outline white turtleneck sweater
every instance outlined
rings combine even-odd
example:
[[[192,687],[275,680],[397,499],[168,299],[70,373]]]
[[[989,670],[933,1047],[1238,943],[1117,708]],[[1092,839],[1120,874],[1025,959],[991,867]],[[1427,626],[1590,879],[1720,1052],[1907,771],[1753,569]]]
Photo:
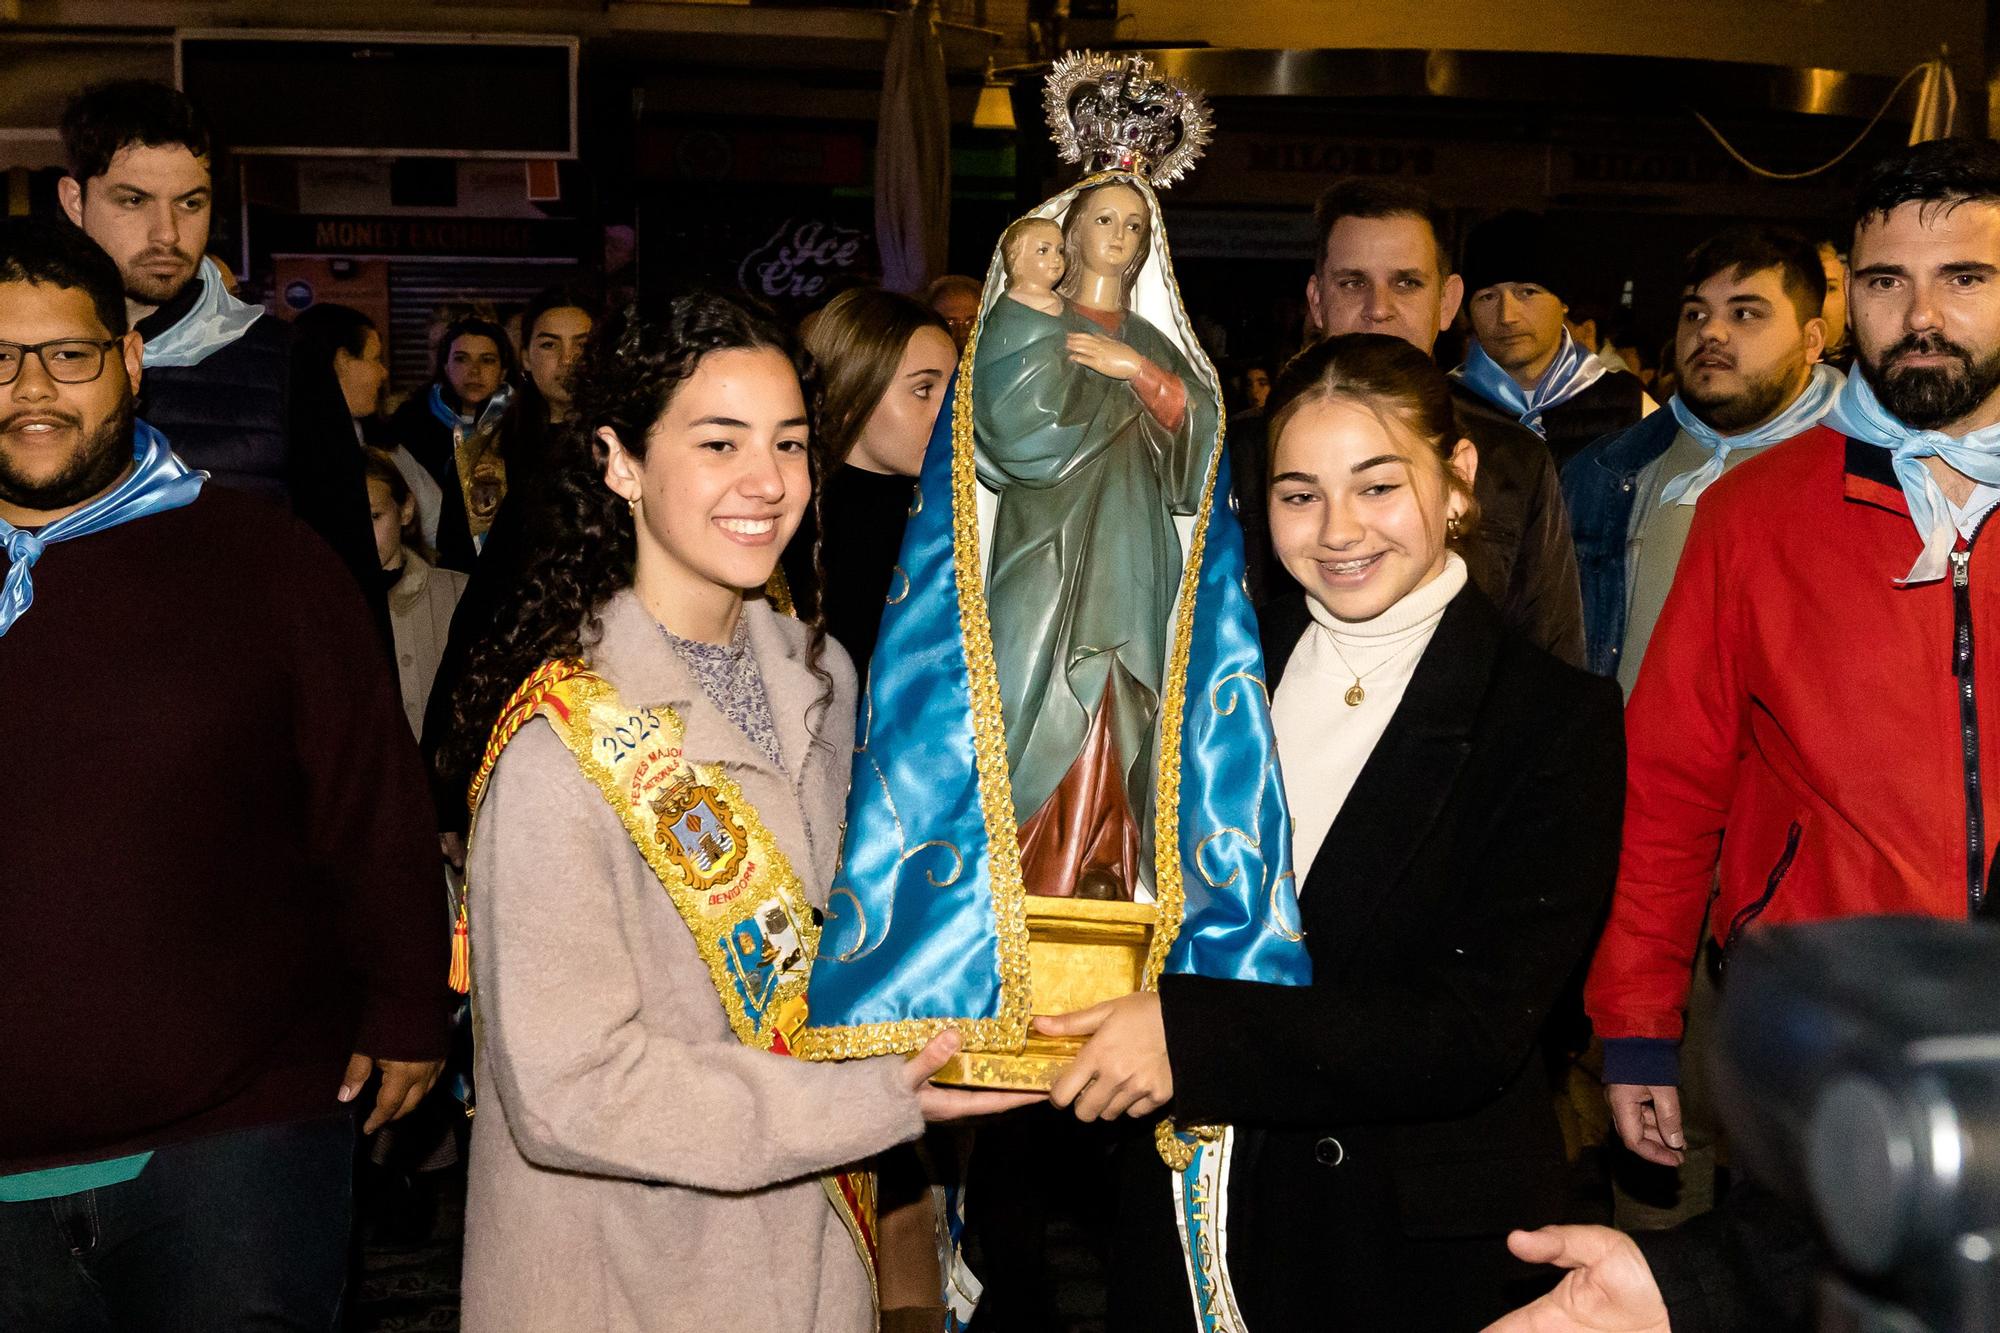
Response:
[[[1306,602],[1313,621],[1292,652],[1272,704],[1272,718],[1293,826],[1293,867],[1296,887],[1302,889],[1313,861],[1363,767],[1400,704],[1416,667],[1450,602],[1467,583],[1466,567],[1457,553],[1448,553],[1444,571],[1369,621],[1348,622],[1337,619],[1309,595]],[[1365,697],[1359,705],[1349,707],[1343,698],[1359,674]]]

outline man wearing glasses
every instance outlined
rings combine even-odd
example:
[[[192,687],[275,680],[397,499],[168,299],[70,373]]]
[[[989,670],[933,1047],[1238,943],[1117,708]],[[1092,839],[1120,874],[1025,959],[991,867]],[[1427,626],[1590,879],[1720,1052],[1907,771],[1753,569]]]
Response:
[[[0,219],[0,701],[0,1071],[0,1328],[229,1329],[267,1318],[290,1328],[336,1329],[346,1267],[356,1110],[370,1129],[411,1109],[436,1076],[446,1034],[438,971],[445,947],[422,776],[387,663],[371,643],[363,600],[324,545],[281,509],[211,483],[134,412],[143,356],[115,264],[81,232],[61,223]],[[378,1069],[379,1094],[357,1100]]]

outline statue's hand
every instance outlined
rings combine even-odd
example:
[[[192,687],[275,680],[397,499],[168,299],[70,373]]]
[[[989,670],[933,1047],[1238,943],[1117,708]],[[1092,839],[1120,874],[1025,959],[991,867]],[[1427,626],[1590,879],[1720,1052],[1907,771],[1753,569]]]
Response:
[[[1084,332],[1076,332],[1068,334],[1066,340],[1070,361],[1108,377],[1123,381],[1131,381],[1139,375],[1146,363],[1144,358],[1121,342],[1103,335]]]

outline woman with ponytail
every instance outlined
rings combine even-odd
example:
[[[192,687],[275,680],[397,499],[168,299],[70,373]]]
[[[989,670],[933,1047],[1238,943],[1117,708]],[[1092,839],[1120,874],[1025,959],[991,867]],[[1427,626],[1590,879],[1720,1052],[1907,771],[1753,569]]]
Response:
[[[577,416],[560,454],[526,593],[475,655],[455,697],[457,735],[440,765],[475,771],[466,914],[481,1101],[473,1132],[463,1297],[466,1330],[874,1330],[872,1184],[848,1167],[920,1134],[923,1122],[1005,1109],[1027,1098],[934,1089],[927,1080],[959,1045],[945,1033],[914,1058],[809,1065],[788,1056],[837,853],[855,705],[854,673],[840,647],[769,606],[760,593],[811,502],[821,468],[811,432],[815,382],[809,360],[785,329],[729,298],[699,293],[676,298],[656,321],[627,315],[594,341],[574,379]]]
[[[1621,699],[1614,683],[1563,663],[1510,628],[1469,577],[1459,549],[1477,526],[1476,450],[1456,426],[1449,381],[1426,353],[1387,333],[1333,336],[1296,356],[1280,371],[1269,400],[1268,528],[1281,566],[1297,584],[1260,610],[1272,720],[1292,824],[1292,880],[1313,969],[1308,987],[1170,974],[1156,988],[1039,1024],[1050,1034],[1091,1037],[1050,1093],[1083,1120],[1152,1115],[1168,1103],[1178,1124],[1231,1124],[1238,1144],[1218,1210],[1228,1218],[1233,1304],[1249,1330],[1476,1330],[1554,1283],[1508,1253],[1506,1233],[1559,1220],[1569,1178],[1545,1064],[1539,1057],[1553,1006],[1586,957],[1617,871],[1624,765]],[[1127,1140],[1107,1325],[1114,1333],[1178,1333],[1198,1327],[1169,1198],[1149,1128]]]

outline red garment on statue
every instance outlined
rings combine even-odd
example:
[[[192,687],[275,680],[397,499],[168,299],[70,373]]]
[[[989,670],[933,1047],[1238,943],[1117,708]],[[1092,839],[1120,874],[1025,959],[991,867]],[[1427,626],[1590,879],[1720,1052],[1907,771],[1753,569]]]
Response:
[[[1178,431],[1185,420],[1188,390],[1182,380],[1141,356],[1140,374],[1130,382],[1142,404],[1159,425],[1171,432]],[[1071,302],[1070,309],[1103,329],[1106,335],[1116,339],[1125,319],[1125,313],[1094,310]]]

